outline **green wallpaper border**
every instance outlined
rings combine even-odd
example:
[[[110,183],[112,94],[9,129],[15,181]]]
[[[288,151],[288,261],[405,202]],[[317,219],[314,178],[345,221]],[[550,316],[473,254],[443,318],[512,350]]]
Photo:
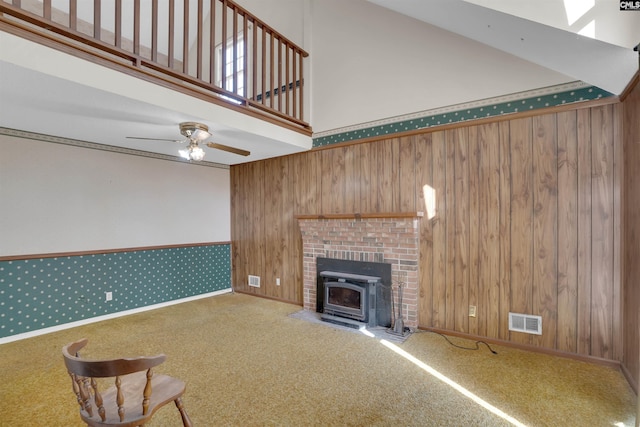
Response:
[[[167,248],[122,251],[99,254],[88,254],[0,261],[0,339],[89,319],[224,290],[231,289],[231,243]],[[106,302],[106,292],[112,292],[113,299]]]
[[[362,139],[381,136],[391,135],[403,132],[477,119],[497,116],[573,103],[581,102],[614,96],[610,93],[594,86],[586,86],[560,92],[534,96],[529,96],[525,94],[519,99],[516,93],[510,100],[504,102],[490,103],[476,107],[455,109],[455,105],[450,111],[433,114],[426,112],[422,115],[416,114],[408,119],[368,127],[364,124],[362,128],[313,138],[313,148]]]

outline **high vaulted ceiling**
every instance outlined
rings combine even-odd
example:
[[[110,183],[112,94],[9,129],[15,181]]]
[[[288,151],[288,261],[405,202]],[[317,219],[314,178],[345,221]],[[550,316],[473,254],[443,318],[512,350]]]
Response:
[[[125,137],[133,136],[181,139],[177,124],[183,121],[199,121],[210,126],[215,142],[251,151],[252,155],[246,158],[216,150],[208,150],[206,160],[226,165],[262,159],[306,150],[311,147],[311,138],[238,113],[233,114],[224,108],[193,99],[175,92],[43,47],[0,31],[0,127],[39,133],[176,156],[176,143],[168,142],[133,141]],[[638,69],[638,55],[632,48],[640,42],[640,12],[620,11],[617,0],[367,0],[372,3],[477,41],[616,94],[620,94]]]
[[[619,96],[638,70],[639,54],[632,49],[640,43],[640,11],[621,11],[617,0],[393,0],[367,0],[375,4],[480,42],[508,53],[598,87]]]

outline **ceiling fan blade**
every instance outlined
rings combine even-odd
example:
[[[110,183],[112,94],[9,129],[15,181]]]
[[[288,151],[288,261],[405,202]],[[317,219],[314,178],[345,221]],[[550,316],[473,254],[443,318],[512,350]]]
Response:
[[[229,152],[243,156],[249,156],[250,152],[248,151],[232,147],[216,143],[211,143],[211,142],[206,144],[208,147],[225,151]]]
[[[160,138],[156,138],[136,137],[132,137],[128,136],[125,138],[130,139],[143,140],[162,141],[167,141],[180,143],[184,142],[183,140],[165,139]]]

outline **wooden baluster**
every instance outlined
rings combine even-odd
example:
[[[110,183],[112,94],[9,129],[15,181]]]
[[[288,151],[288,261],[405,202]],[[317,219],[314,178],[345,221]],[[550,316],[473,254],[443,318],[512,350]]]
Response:
[[[300,98],[299,104],[300,102],[299,109],[299,115],[296,115],[294,111],[294,117],[295,117],[301,120],[303,119],[303,100],[304,102],[303,95],[304,95],[303,86],[304,79],[303,78],[303,56],[301,52],[299,54],[299,72],[300,90],[299,88],[300,93],[299,100]]]
[[[72,381],[72,385],[73,391],[76,396],[78,403],[83,410],[84,408],[84,403],[80,393],[79,383],[77,377],[76,379],[76,375],[71,372],[68,372]]]
[[[262,93],[261,100],[262,104],[265,105],[266,91],[266,87],[265,89],[266,83],[266,30],[263,25],[261,28],[262,36],[262,52],[261,63],[262,61],[261,68],[261,95]]]
[[[121,388],[121,379],[118,375],[115,380],[115,385],[117,390],[116,397],[116,402],[118,406],[118,414],[121,422],[123,421],[125,416],[124,401],[124,397]]]
[[[243,96],[245,99],[248,98],[248,64],[248,48],[249,44],[248,37],[249,37],[248,32],[249,31],[248,24],[249,26],[248,19],[246,12],[243,16],[243,30],[244,34],[243,39],[243,50],[242,54],[243,62]]]
[[[151,60],[157,63],[158,53],[158,0],[152,0],[152,28],[151,51]]]
[[[273,32],[270,32],[270,47],[269,45],[270,53],[270,72],[269,89],[271,93],[269,105],[272,109],[274,105],[274,96],[275,98],[274,88],[274,36]]]
[[[72,31],[77,29],[77,0],[70,0],[69,5],[69,27]]]
[[[44,0],[43,5],[43,18],[50,21],[51,19],[51,0]]]
[[[93,417],[93,409],[90,398],[91,398],[91,395],[89,387],[89,378],[79,377],[78,379],[78,383],[83,404],[83,409],[87,412],[90,417]]]
[[[115,46],[122,47],[122,0],[116,0],[115,5]]]
[[[152,369],[148,369],[146,374],[146,378],[147,378],[143,394],[142,412],[145,416],[148,411],[149,403],[152,392],[152,388],[151,381],[153,374]]]
[[[297,87],[297,82],[298,78],[297,67],[296,56],[297,52],[294,51],[293,54],[292,64],[293,70],[292,69],[293,79],[293,111],[292,113],[293,117],[296,117],[297,107],[298,106],[297,102],[297,92],[298,94]]]
[[[288,116],[290,113],[290,96],[291,92],[290,71],[291,64],[290,63],[290,58],[291,46],[287,45],[285,53],[285,69],[286,77],[285,75],[286,92],[286,96],[285,101],[286,105],[285,112]]]
[[[215,86],[215,68],[216,64],[215,43],[216,19],[216,8],[217,0],[211,0],[210,5],[211,10],[210,13],[210,42],[209,63],[210,61],[209,70],[209,83]]]
[[[183,32],[183,65],[182,70],[184,74],[188,74],[189,70],[188,58],[189,56],[189,0],[184,0],[184,7]]]
[[[175,30],[175,23],[174,0],[169,0],[169,5],[168,28],[168,66],[170,69],[174,68]]]
[[[140,0],[134,0],[134,21],[133,26],[134,24],[133,45],[133,52],[136,56],[140,54],[140,23],[141,17],[140,4]]]
[[[93,389],[94,395],[94,401],[98,410],[98,413],[101,418],[102,421],[105,421],[106,419],[105,409],[103,405],[103,400],[101,395],[98,389],[98,385],[95,379],[93,377],[91,380],[91,385]]]
[[[238,21],[237,8],[233,7],[233,30],[232,41],[233,45],[232,50],[232,80],[233,82],[232,91],[234,94],[238,94],[238,78],[237,80],[238,72]]]
[[[222,89],[226,89],[226,79],[227,73],[226,66],[227,48],[226,44],[227,36],[227,4],[226,0],[222,0],[222,7],[221,30],[221,81],[220,86]]]
[[[253,24],[253,29],[252,33],[253,38],[252,53],[252,90],[250,96],[251,99],[255,101],[257,96],[257,86],[258,82],[257,71],[257,52],[258,42],[257,38],[258,30],[259,26],[257,24],[254,19]],[[247,92],[247,98],[249,95]]]
[[[197,7],[198,12],[197,21],[197,36],[196,69],[196,75],[199,80],[202,80],[203,54],[203,14],[204,16],[203,7],[203,0],[198,0]]]
[[[278,109],[281,113],[283,111],[282,82],[282,77],[283,73],[282,68],[283,64],[282,57],[282,49],[283,41],[278,38],[278,66],[277,70],[278,76],[278,92],[277,90],[278,98]]]
[[[94,20],[93,24],[94,30],[94,39],[99,40],[101,39],[101,0],[94,0]]]

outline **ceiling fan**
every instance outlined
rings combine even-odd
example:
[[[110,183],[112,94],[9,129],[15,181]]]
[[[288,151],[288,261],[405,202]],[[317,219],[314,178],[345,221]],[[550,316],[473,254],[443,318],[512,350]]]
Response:
[[[199,144],[211,136],[207,126],[203,124],[195,122],[184,122],[179,125],[181,134],[188,139],[184,140],[175,140],[156,138],[132,137],[126,137],[129,139],[148,140],[165,141],[169,141],[181,143],[188,142],[188,147],[179,151],[180,156],[188,160],[197,161],[203,160],[205,153]],[[244,150],[212,142],[204,144],[208,147],[225,151],[243,156],[248,156],[251,152]]]

